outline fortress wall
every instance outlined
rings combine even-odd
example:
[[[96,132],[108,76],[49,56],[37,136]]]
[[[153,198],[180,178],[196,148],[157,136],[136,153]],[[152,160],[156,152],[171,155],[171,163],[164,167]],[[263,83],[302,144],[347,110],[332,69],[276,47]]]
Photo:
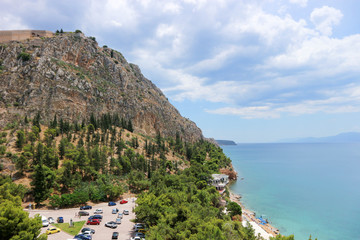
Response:
[[[0,43],[4,43],[12,41],[20,41],[28,39],[35,37],[49,37],[53,36],[53,33],[51,31],[41,30],[6,30],[4,31],[0,31]]]

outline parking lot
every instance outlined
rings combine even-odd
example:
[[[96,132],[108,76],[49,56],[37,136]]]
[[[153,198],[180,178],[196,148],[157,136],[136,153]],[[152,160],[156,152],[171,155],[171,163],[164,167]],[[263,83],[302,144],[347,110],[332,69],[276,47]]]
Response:
[[[83,210],[90,213],[90,216],[94,215],[94,211],[99,208],[103,209],[103,214],[100,215],[104,216],[100,225],[87,225],[85,223],[84,227],[89,227],[95,230],[95,234],[93,234],[93,240],[102,240],[111,239],[113,231],[119,232],[119,240],[127,240],[131,238],[133,233],[133,229],[134,223],[129,220],[131,219],[135,219],[135,215],[132,210],[135,206],[135,198],[128,198],[128,203],[124,204],[119,204],[119,201],[116,202],[116,206],[108,206],[108,203],[103,203],[92,205],[92,210]],[[34,215],[39,214],[46,217],[53,217],[56,222],[57,217],[63,217],[65,222],[69,223],[71,218],[73,222],[87,220],[89,216],[77,216],[77,214],[80,210],[78,206],[77,208],[73,208],[54,210],[25,210],[30,212],[30,217],[33,217]],[[105,227],[105,223],[109,221],[115,221],[117,214],[112,214],[112,209],[118,208],[120,213],[124,210],[128,210],[130,215],[124,215],[120,225],[119,223],[118,228],[113,229]],[[71,239],[75,237],[65,232],[61,231],[60,233],[56,233],[48,236],[48,240],[62,240]],[[48,227],[43,227],[41,232],[44,233]]]

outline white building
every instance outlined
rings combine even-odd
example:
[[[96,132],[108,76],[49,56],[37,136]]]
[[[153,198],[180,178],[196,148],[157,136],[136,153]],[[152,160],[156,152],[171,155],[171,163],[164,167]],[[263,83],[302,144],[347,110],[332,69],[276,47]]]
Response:
[[[229,176],[225,174],[212,174],[212,180],[210,180],[210,184],[214,186],[220,193],[221,195],[225,190],[226,185],[229,183]]]

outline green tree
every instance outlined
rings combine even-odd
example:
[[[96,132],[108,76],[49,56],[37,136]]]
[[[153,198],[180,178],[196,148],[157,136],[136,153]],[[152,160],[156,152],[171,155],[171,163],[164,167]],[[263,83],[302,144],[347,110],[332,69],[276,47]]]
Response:
[[[31,240],[35,239],[44,240],[48,238],[45,234],[39,235],[42,227],[41,217],[37,216],[34,218],[29,218],[29,213],[24,211],[20,205],[14,204],[14,202],[7,200],[0,202],[0,233],[1,239],[20,240],[22,239],[27,240]]]
[[[278,235],[274,238],[275,237],[270,237],[270,240],[292,240],[296,239],[294,237],[294,235],[286,236],[280,234]]]
[[[231,217],[235,216],[236,215],[240,215],[242,214],[242,210],[240,205],[235,202],[229,202],[227,206],[227,210],[228,210]]]
[[[28,159],[23,155],[25,154],[21,154],[17,161],[16,162],[15,166],[18,171],[22,176],[24,172],[24,171],[28,169]]]
[[[45,136],[45,142],[48,147],[50,147],[52,145],[54,138],[55,140],[56,134],[56,129],[52,128],[48,128],[45,132],[44,134]]]
[[[33,176],[33,180],[31,183],[32,187],[33,186],[32,190],[34,198],[35,203],[38,205],[43,201],[47,199],[50,196],[52,188],[53,187],[56,176],[55,172],[46,166],[40,164],[35,167],[35,171]]]
[[[39,132],[41,132],[41,128],[40,124],[41,116],[39,111],[35,117],[34,116],[33,122],[33,126],[36,126],[38,128]]]
[[[23,146],[25,142],[25,134],[23,130],[19,130],[18,132],[17,130],[17,137],[16,144],[17,148],[22,149]]]
[[[131,132],[133,132],[134,131],[132,122],[133,121],[129,120],[127,126],[127,128],[126,129]]]

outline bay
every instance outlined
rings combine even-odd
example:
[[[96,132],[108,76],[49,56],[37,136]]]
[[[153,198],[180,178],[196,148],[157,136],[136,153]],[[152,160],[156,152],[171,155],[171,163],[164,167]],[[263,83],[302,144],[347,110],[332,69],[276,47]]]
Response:
[[[269,219],[280,231],[284,235],[294,234],[296,240],[309,239],[310,234],[319,240],[348,240],[360,239],[360,143],[269,143],[265,144],[240,144],[236,146],[221,146],[227,156],[231,158],[235,169],[238,173],[239,179],[229,187],[233,192],[242,195],[242,201],[246,207]]]

